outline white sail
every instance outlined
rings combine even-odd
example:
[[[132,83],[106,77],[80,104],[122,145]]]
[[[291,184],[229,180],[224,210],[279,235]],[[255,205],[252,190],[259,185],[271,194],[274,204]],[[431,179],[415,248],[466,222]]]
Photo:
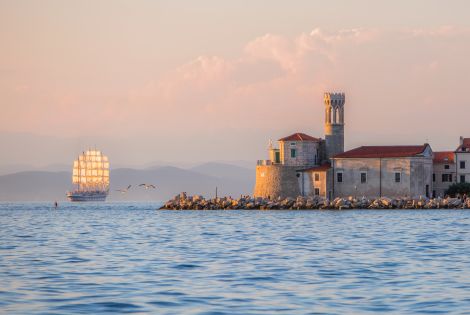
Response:
[[[78,191],[109,191],[109,165],[108,158],[101,153],[103,152],[96,150],[88,150],[82,154],[73,162],[72,183],[78,185]]]

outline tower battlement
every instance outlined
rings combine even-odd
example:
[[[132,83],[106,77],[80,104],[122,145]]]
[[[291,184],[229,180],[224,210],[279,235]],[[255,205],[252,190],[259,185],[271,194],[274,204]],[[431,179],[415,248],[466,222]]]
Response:
[[[345,93],[335,93],[325,92],[324,95],[324,102],[326,106],[344,106],[345,102]]]
[[[325,115],[325,129],[326,151],[326,156],[328,160],[335,155],[344,151],[344,113],[345,97],[345,93],[331,93],[327,92],[324,93]]]

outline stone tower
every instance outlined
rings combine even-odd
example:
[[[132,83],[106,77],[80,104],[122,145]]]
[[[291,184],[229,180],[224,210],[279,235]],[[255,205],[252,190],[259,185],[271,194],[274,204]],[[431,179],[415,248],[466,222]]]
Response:
[[[344,115],[345,93],[324,93],[325,115],[325,131],[326,153],[326,157],[328,160],[333,156],[340,153],[344,152]]]

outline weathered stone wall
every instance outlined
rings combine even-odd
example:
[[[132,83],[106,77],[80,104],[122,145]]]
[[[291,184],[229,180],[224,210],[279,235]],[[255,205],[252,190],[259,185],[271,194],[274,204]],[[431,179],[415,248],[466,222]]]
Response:
[[[381,196],[386,196],[391,198],[406,197],[413,197],[426,196],[426,184],[429,188],[429,194],[432,194],[432,158],[400,158],[380,159],[376,159],[335,159],[334,164],[335,175],[334,180],[334,193],[336,197],[353,196],[364,196],[368,198],[377,198]],[[343,173],[343,182],[337,182],[337,173]],[[366,173],[367,179],[365,183],[361,183],[361,173]],[[400,173],[400,182],[395,182],[395,173]]]
[[[306,167],[315,165],[319,164],[320,160],[319,143],[312,141],[279,141],[279,145],[281,158],[281,164],[289,166],[297,166]],[[296,157],[292,158],[291,155],[291,149],[296,149]]]
[[[331,168],[330,170],[314,171],[307,171],[301,173],[301,186],[300,188],[302,196],[311,196],[311,197],[315,196],[315,188],[319,188],[319,196],[326,198],[331,198],[332,194],[331,186],[332,178],[332,173]],[[319,180],[315,182],[315,174],[318,174]]]
[[[415,197],[424,196],[431,197],[433,188],[432,176],[433,170],[432,163],[432,159],[428,158],[412,158],[411,161],[411,179],[410,196]],[[426,191],[426,186],[428,187],[428,191]]]
[[[344,152],[344,125],[332,124],[325,124],[325,140],[326,154],[327,158],[330,158],[337,154]]]
[[[299,182],[300,180],[297,176],[298,167],[294,166],[273,165],[256,166],[256,182],[254,190],[254,196],[267,198],[268,197],[275,198],[282,197],[280,198],[290,197],[294,198],[300,195]]]
[[[412,193],[410,189],[412,179],[410,175],[410,170],[411,162],[409,158],[400,158],[396,159],[381,159],[382,173],[382,187],[381,195],[384,196],[399,197],[410,196]],[[400,173],[400,182],[395,182],[395,173]]]

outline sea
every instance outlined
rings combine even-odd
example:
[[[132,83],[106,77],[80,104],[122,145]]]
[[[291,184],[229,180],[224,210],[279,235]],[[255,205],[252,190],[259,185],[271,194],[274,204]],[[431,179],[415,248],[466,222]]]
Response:
[[[11,314],[288,314],[470,314],[470,210],[325,210],[259,211],[238,210],[216,211],[158,211],[159,203],[107,203],[61,203],[56,210],[51,203],[0,203],[0,314]]]

